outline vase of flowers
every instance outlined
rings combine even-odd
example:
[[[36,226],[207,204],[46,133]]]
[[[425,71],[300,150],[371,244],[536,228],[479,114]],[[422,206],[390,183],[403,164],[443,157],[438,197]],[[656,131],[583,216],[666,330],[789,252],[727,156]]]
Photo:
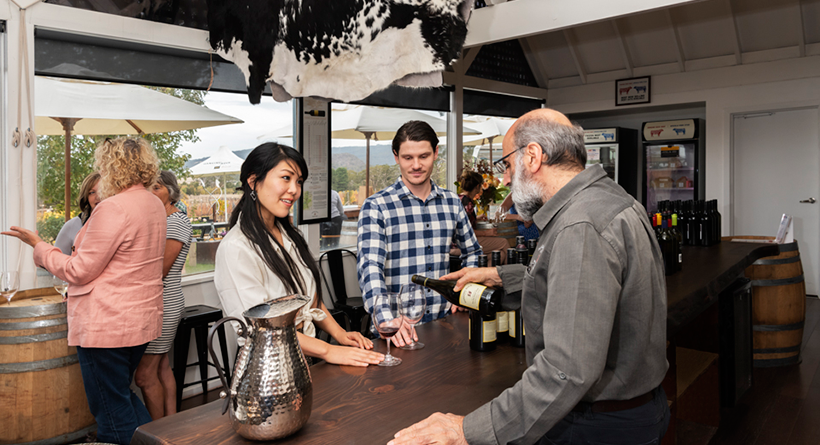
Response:
[[[493,204],[502,202],[508,193],[508,188],[501,185],[501,181],[494,176],[492,166],[487,159],[477,159],[479,160],[465,162],[465,171],[473,171],[478,173],[483,177],[482,192],[476,199],[476,213],[480,218],[483,214],[489,217],[489,206]],[[459,181],[454,182],[458,189],[461,193],[461,187]]]

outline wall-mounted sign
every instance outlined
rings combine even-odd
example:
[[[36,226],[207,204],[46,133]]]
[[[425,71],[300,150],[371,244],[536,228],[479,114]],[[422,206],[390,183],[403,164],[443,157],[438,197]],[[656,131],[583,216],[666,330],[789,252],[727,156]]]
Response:
[[[616,81],[616,106],[649,103],[650,101],[650,77],[642,77],[638,78],[624,79]]]
[[[693,139],[697,137],[697,128],[695,119],[687,119],[683,120],[656,122],[648,122],[644,124],[643,132],[644,140],[649,141],[688,139]]]
[[[608,143],[606,142],[614,143],[618,141],[616,141],[617,129],[615,128],[611,128],[607,129],[602,129],[584,130],[584,144],[601,143]]]

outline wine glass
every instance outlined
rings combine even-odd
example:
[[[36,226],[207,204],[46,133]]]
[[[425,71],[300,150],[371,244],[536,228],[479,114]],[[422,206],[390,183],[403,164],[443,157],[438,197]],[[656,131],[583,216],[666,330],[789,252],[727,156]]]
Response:
[[[0,296],[3,296],[7,301],[9,306],[11,300],[18,290],[19,284],[19,280],[17,271],[5,271],[0,273]]]
[[[414,283],[402,285],[399,295],[401,309],[401,313],[406,323],[413,327],[423,318],[426,308],[426,299],[425,292],[423,287]],[[423,348],[425,345],[419,341],[414,341],[399,348],[406,350],[415,350]]]
[[[64,280],[54,275],[52,278],[52,284],[56,291],[62,295],[64,299],[67,297],[67,293],[68,283]]]
[[[389,293],[376,296],[374,303],[374,312],[373,319],[376,329],[387,342],[387,353],[383,361],[378,364],[380,366],[395,366],[401,363],[402,360],[391,355],[390,350],[391,337],[398,333],[401,328],[403,323],[403,319],[400,308],[399,296],[395,293]]]

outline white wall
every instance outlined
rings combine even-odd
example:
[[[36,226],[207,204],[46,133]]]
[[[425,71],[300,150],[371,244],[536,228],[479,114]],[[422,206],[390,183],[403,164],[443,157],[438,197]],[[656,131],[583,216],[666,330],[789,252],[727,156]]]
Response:
[[[705,103],[706,131],[706,197],[719,199],[720,211],[723,215],[723,233],[729,235],[732,226],[729,216],[731,212],[731,126],[733,114],[795,107],[820,105],[820,56],[808,57],[652,77],[651,105],[671,106],[678,104]],[[549,90],[548,106],[568,114],[599,112],[609,110],[616,110],[614,82]]]

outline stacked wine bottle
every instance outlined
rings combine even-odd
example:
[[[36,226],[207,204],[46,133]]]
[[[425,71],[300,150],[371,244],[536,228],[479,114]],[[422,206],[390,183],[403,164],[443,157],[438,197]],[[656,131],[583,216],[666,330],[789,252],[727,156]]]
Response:
[[[683,262],[682,246],[710,246],[721,242],[721,224],[722,218],[717,209],[717,200],[691,200],[687,201],[660,201],[656,212],[648,214],[662,251],[666,276],[681,270]]]

